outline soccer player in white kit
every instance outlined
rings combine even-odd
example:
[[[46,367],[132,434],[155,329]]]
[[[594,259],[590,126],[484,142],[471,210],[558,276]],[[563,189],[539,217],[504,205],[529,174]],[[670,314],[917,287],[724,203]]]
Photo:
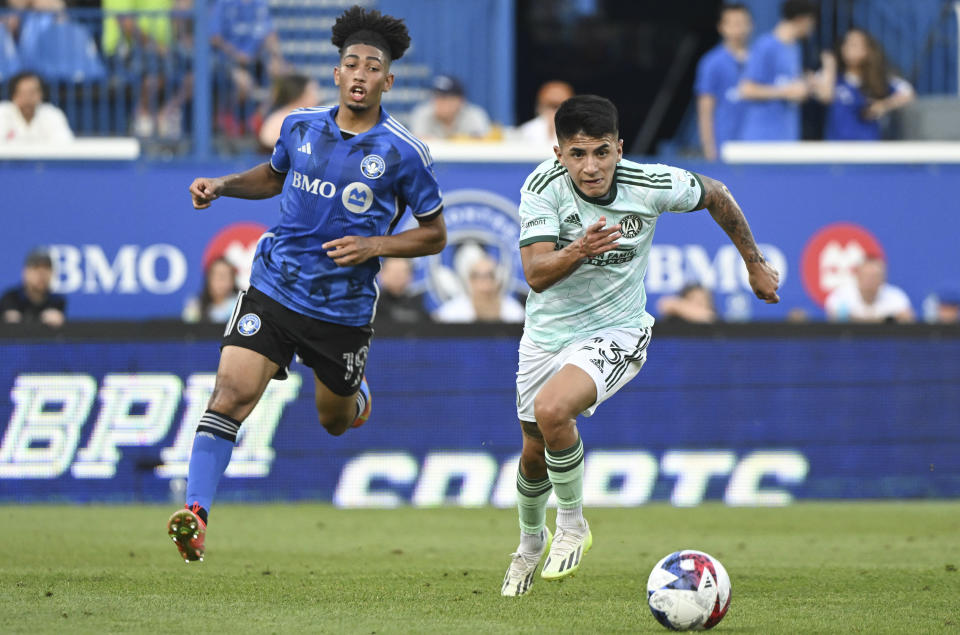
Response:
[[[517,412],[524,438],[517,483],[521,539],[502,584],[502,596],[520,596],[530,591],[538,564],[543,558],[542,579],[556,580],[574,573],[594,540],[582,512],[584,450],[576,424],[577,415],[589,416],[639,372],[645,362],[654,319],[645,310],[646,297],[643,282],[655,225],[662,212],[687,212],[706,208],[736,246],[748,268],[750,284],[757,297],[769,303],[778,303],[778,272],[764,260],[742,211],[727,188],[719,181],[674,167],[639,164],[623,159],[616,107],[606,98],[586,94],[566,100],[556,114],[556,159],[543,162],[526,180],[522,188],[520,249],[525,276],[532,290],[527,301],[524,334],[520,342],[517,381]],[[556,494],[558,509],[555,536],[546,526],[546,506],[551,490]]]

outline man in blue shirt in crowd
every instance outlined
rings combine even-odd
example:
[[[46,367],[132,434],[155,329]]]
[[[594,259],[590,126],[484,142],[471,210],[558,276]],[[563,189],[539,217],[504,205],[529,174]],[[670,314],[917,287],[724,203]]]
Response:
[[[394,83],[389,64],[402,56],[411,42],[403,21],[355,6],[340,16],[334,25],[332,41],[341,54],[333,77],[339,89],[338,107],[297,109],[284,120],[271,160],[245,172],[218,178],[198,178],[189,186],[195,208],[204,209],[221,196],[260,200],[280,194],[280,222],[263,236],[257,245],[249,291],[240,297],[224,335],[214,391],[197,428],[189,466],[185,508],[172,514],[167,530],[185,561],[203,560],[207,516],[219,479],[228,466],[241,424],[257,404],[271,379],[284,379],[294,353],[314,370],[317,412],[321,423],[330,434],[339,435],[366,422],[371,410],[371,395],[364,376],[378,292],[375,280],[381,257],[414,257],[440,253],[446,242],[441,196],[429,150],[381,108],[381,97]],[[391,236],[406,207],[410,206],[419,226]]]
[[[745,102],[741,139],[745,141],[798,141],[801,137],[800,104],[807,99],[810,90],[803,76],[800,41],[808,37],[816,25],[817,5],[810,0],[786,0],[781,7],[781,19],[772,31],[759,37],[751,48],[740,88],[740,96]]]
[[[718,28],[722,41],[702,57],[698,65],[695,85],[699,131],[702,150],[706,160],[715,161],[724,142],[739,139],[743,110],[738,88],[747,55],[747,44],[753,28],[750,10],[742,2],[722,6]]]

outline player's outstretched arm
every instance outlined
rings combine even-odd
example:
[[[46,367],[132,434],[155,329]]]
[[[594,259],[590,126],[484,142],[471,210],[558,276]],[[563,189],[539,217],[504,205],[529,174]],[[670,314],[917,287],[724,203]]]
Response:
[[[601,216],[598,222],[588,227],[583,236],[560,250],[555,250],[555,244],[551,242],[536,242],[521,248],[521,257],[526,279],[533,292],[542,292],[570,275],[587,259],[617,248],[617,240],[621,237],[619,224],[605,228],[606,218]]]
[[[439,214],[428,220],[418,220],[419,226],[395,235],[385,236],[348,236],[324,243],[322,247],[338,266],[354,266],[374,257],[395,257],[410,258],[435,254],[443,250],[446,244],[446,229],[443,214]]]
[[[747,266],[750,284],[757,297],[769,303],[779,303],[779,297],[776,292],[779,285],[779,273],[765,261],[756,243],[748,223],[740,207],[728,189],[723,183],[705,176],[699,175],[704,188],[704,205],[718,225],[725,231],[738,250]]]
[[[246,199],[264,199],[278,195],[282,190],[286,174],[276,172],[268,163],[263,163],[247,171],[216,178],[201,177],[194,180],[189,188],[193,204],[196,209],[204,209],[210,206],[213,200],[223,196]]]

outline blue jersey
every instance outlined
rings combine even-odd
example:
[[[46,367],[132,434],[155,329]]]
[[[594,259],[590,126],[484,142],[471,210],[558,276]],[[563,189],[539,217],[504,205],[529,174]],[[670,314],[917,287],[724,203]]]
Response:
[[[827,140],[850,140],[865,141],[878,140],[882,137],[878,120],[867,119],[862,115],[872,101],[864,94],[859,81],[854,77],[838,77],[833,100],[828,109],[825,136]],[[909,85],[903,79],[893,79],[889,84],[886,98],[899,90],[910,91]]]
[[[276,171],[287,174],[280,200],[280,222],[263,236],[258,244],[251,274],[251,285],[292,310],[325,321],[351,326],[364,326],[372,321],[378,294],[375,277],[381,265],[376,257],[356,266],[338,267],[320,245],[345,236],[377,236],[391,233],[408,204],[417,218],[424,221],[440,214],[443,204],[427,146],[418,140],[383,110],[376,126],[345,141],[334,119],[338,108],[307,108],[294,111],[285,119],[269,165]]]
[[[802,69],[800,44],[796,43],[787,44],[781,41],[771,32],[760,36],[751,49],[744,73],[744,78],[758,84],[783,86],[801,78]],[[742,139],[748,141],[794,141],[800,139],[800,106],[787,100],[745,100]]]
[[[695,85],[696,95],[711,95],[715,98],[714,123],[714,131],[716,147],[718,151],[724,142],[739,139],[743,115],[743,103],[740,99],[738,87],[744,66],[724,45],[719,44],[703,56],[698,64]]]

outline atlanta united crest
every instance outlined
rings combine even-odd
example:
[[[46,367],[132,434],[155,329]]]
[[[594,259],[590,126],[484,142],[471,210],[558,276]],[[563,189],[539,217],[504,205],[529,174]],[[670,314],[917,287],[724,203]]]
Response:
[[[633,238],[640,234],[643,223],[642,218],[636,214],[632,214],[625,217],[620,221],[621,229],[621,233],[624,238]]]
[[[378,155],[372,154],[364,157],[361,163],[361,170],[364,176],[370,179],[378,179],[385,173],[385,162],[383,158]]]

